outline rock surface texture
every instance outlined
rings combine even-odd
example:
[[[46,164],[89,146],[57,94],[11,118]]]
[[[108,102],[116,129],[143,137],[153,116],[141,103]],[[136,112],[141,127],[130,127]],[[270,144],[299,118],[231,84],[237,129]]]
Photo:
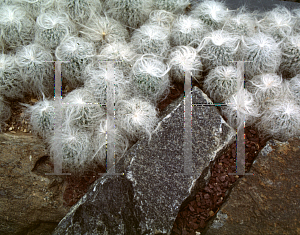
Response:
[[[181,96],[180,102],[172,112],[164,117],[160,123],[157,133],[148,144],[148,140],[144,139],[139,140],[115,166],[109,170],[107,174],[118,173],[125,173],[121,175],[105,175],[94,183],[87,193],[70,211],[59,224],[53,234],[160,234],[170,234],[175,220],[180,208],[192,197],[199,188],[204,187],[210,176],[210,168],[214,160],[235,140],[235,131],[226,124],[214,106],[193,106],[192,139],[192,156],[193,174],[185,175],[185,162],[183,146],[184,137],[184,101]],[[211,103],[210,99],[198,88],[193,87],[193,104],[206,104]]]
[[[44,172],[52,170],[50,165],[44,164],[41,168],[41,163],[46,152],[45,145],[40,139],[29,134],[9,134],[5,133],[0,135],[0,227],[0,234],[4,235],[19,234],[44,235],[49,234],[56,227],[58,223],[68,211],[63,205],[62,195],[61,193],[63,185],[61,178],[54,176],[46,178]]]
[[[299,176],[300,160],[300,138],[292,138],[285,142],[281,142],[274,140],[269,140],[252,165],[250,172],[254,175],[246,175],[236,183],[227,201],[222,205],[215,218],[207,227],[203,234],[208,235],[220,234],[225,235],[244,234],[242,235],[275,234],[300,234],[300,213],[299,209],[300,201],[300,180]]]

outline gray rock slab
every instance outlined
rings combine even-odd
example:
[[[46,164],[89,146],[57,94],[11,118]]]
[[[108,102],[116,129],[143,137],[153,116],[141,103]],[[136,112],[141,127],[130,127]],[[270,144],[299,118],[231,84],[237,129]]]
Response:
[[[159,233],[170,234],[172,228],[180,208],[202,187],[206,184],[210,176],[210,167],[223,150],[235,140],[235,131],[225,123],[215,106],[194,106],[192,110],[192,163],[193,174],[185,175],[185,158],[183,149],[184,135],[184,100],[180,100],[170,114],[166,113],[150,143],[145,139],[139,140],[108,172],[125,173],[121,175],[106,175],[95,182],[85,196],[76,204],[59,224],[53,234],[155,234]],[[194,87],[192,96],[193,104],[207,104],[212,102],[199,88]]]
[[[223,204],[213,220],[208,224],[207,229],[201,234],[210,235],[220,234],[225,235],[232,235],[241,234],[245,235],[272,234],[300,234],[300,196],[300,180],[299,176],[300,162],[300,138],[293,138],[285,142],[280,142],[276,140],[270,140],[262,150],[253,164],[250,171],[253,175],[247,175],[237,181],[229,196],[227,201]]]

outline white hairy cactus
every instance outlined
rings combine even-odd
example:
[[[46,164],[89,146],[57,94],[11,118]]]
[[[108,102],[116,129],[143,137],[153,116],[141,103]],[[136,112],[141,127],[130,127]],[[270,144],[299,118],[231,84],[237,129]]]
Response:
[[[132,71],[132,78],[135,90],[137,95],[141,95],[148,98],[151,102],[156,103],[163,95],[167,96],[169,92],[170,84],[170,80],[168,74],[169,70],[169,66],[168,66],[154,56],[146,54],[141,57],[141,58],[137,60],[133,66]]]
[[[213,30],[221,29],[224,24],[231,14],[231,11],[227,9],[227,8],[224,3],[212,0],[206,0],[197,4],[197,5],[195,9],[191,11],[191,15],[192,15],[199,18],[206,24],[211,27],[212,27]]]
[[[164,10],[171,12],[175,14],[177,14],[184,13],[184,12],[188,6],[189,7],[191,3],[190,2],[189,0],[155,0],[154,3],[154,7],[155,9]]]
[[[95,152],[93,159],[94,159],[102,165],[105,166],[106,164],[107,144],[113,144],[114,146],[113,150],[116,158],[122,157],[123,155],[126,151],[129,145],[129,141],[125,135],[121,134],[121,133],[118,127],[114,125],[114,123],[111,119],[103,118],[102,118],[94,131],[93,137],[92,140]],[[113,142],[112,143],[109,136],[110,134],[113,138]]]
[[[287,77],[293,77],[300,73],[300,32],[298,33],[290,36],[284,40],[282,44],[281,43],[282,58],[280,66],[280,71]]]
[[[9,49],[13,49],[19,46],[24,45],[28,45],[34,38],[34,29],[35,23],[33,19],[27,14],[25,10],[20,7],[22,6],[14,5],[5,5],[5,4],[0,7],[0,21],[1,39],[3,42],[3,46]],[[2,48],[3,51],[6,48]]]
[[[133,65],[138,57],[138,54],[132,50],[126,42],[112,42],[114,43],[109,43],[105,45],[102,47],[100,53],[95,57],[99,60],[104,61],[112,61],[114,62],[114,66],[123,70],[125,76],[128,76],[131,70]]]
[[[89,39],[94,42],[97,49],[99,50],[99,48],[107,43],[111,43],[119,41],[121,42],[127,40],[129,40],[129,33],[126,28],[117,21],[112,18],[106,17],[105,17],[94,16],[89,19],[85,25],[81,25],[81,28],[80,33],[85,37]]]
[[[55,49],[60,43],[60,42],[70,34],[74,34],[75,27],[71,21],[69,19],[68,15],[65,13],[58,13],[54,11],[48,11],[48,12],[40,14],[37,18],[36,23],[35,42],[39,43],[45,47],[52,49]]]
[[[245,12],[245,7],[241,7],[243,8],[238,12],[230,17],[225,23],[223,27],[223,30],[234,33],[234,34],[246,36],[251,36],[258,32],[258,25],[257,21],[255,17],[255,13]]]
[[[229,125],[234,128],[238,129],[243,127],[245,121],[245,126],[249,126],[253,124],[257,119],[259,117],[260,117],[259,111],[259,107],[258,103],[252,93],[248,92],[245,88],[241,88],[234,94],[225,100],[225,104],[229,104],[223,108],[222,109],[222,113],[227,117]]]
[[[133,1],[129,0],[121,0],[123,1],[115,0],[105,0],[105,9],[104,9],[108,15],[109,16],[121,22],[124,26],[129,26],[129,29],[132,33],[132,29],[135,29],[141,26],[148,18],[150,13],[153,9],[153,4],[154,4],[153,0],[146,0],[148,1],[141,0],[137,0]]]
[[[124,132],[128,136],[130,140],[134,140],[134,139],[143,137],[143,136],[147,135],[150,142],[152,134],[153,133],[158,122],[157,111],[155,107],[151,103],[144,100],[140,98],[135,97],[128,100],[120,100],[116,105],[116,123]]]
[[[268,136],[279,140],[280,141],[287,141],[289,138],[300,135],[300,106],[291,98],[289,94],[287,95],[283,94],[283,95],[269,101],[267,108],[263,112],[259,121],[254,124],[259,131],[260,136],[264,137]]]
[[[247,81],[247,85],[246,86],[247,90],[251,92],[255,97],[259,104],[261,108],[261,111],[265,109],[266,107],[266,102],[275,98],[277,97],[275,96],[280,96],[282,92],[282,76],[280,76],[274,73],[265,73],[258,75],[254,76],[251,80]]]
[[[49,95],[53,95],[54,89],[54,83],[53,79],[54,75],[54,71],[53,64],[49,61],[53,61],[53,57],[50,51],[46,50],[45,48],[38,44],[30,44],[22,47],[17,51],[15,60],[20,70],[21,75],[24,80],[25,89],[27,93],[35,94],[39,97],[42,97],[42,93],[44,93],[48,96]]]
[[[21,77],[19,69],[15,62],[15,55],[7,54],[0,54],[0,95],[9,98],[13,99],[14,98],[24,98],[24,79]]]
[[[87,0],[56,0],[56,8],[60,11],[62,11],[67,12],[72,21],[73,21],[80,24],[84,24],[87,22],[91,15],[95,14],[95,12],[101,12],[102,10],[102,5],[101,1]]]
[[[66,82],[71,88],[80,86],[84,84],[82,73],[86,67],[92,60],[96,53],[95,49],[94,44],[86,39],[78,37],[71,36],[63,40],[60,45],[56,48],[55,55],[58,60],[65,61],[70,61],[68,62],[62,63],[61,68],[62,66],[62,76],[66,81]]]
[[[84,87],[91,92],[96,100],[100,104],[105,104],[108,100],[112,100],[115,95],[115,100],[120,99],[124,91],[124,87],[130,83],[129,81],[125,79],[123,73],[121,69],[116,67],[111,71],[108,71],[106,63],[99,62],[97,63],[92,63],[87,66],[84,73],[85,79]],[[111,85],[114,89],[114,93],[108,93],[108,85]],[[113,73],[110,78],[109,73]]]
[[[209,32],[211,30],[210,29],[203,21],[198,18],[192,16],[182,15],[181,15],[177,17],[177,18],[174,22],[171,32],[170,38],[170,42],[171,46],[179,46],[184,45],[184,46],[188,45],[192,43],[191,45],[198,45],[194,42],[199,41],[201,41],[205,34]]]
[[[292,13],[295,19],[294,30],[295,33],[300,33],[300,8],[295,8],[297,9],[293,9],[292,12]]]
[[[218,66],[223,66],[230,65],[232,60],[234,62],[239,46],[239,41],[240,43],[239,37],[226,31],[221,30],[217,30],[207,34],[199,45],[197,50],[202,60],[201,60],[206,71]]]
[[[67,95],[63,100],[63,114],[64,120],[63,125],[67,126],[67,127],[71,128],[75,126],[78,128],[85,128],[88,130],[92,130],[100,118],[106,115],[106,108],[97,103],[96,99],[93,97],[92,93],[85,88],[76,89],[69,93]]]
[[[291,92],[291,93],[293,96],[298,105],[300,105],[300,74],[297,74],[297,75],[288,81],[288,87]]]
[[[149,15],[149,20],[146,21],[146,23],[155,24],[166,29],[170,31],[172,27],[173,23],[175,19],[175,14],[174,14],[171,12],[163,10],[153,10]]]
[[[34,20],[42,13],[43,13],[48,10],[55,8],[56,0],[12,0],[13,3],[16,4],[20,5]]]
[[[79,174],[82,174],[86,170],[93,167],[94,163],[92,157],[94,153],[93,150],[93,146],[91,142],[92,137],[92,133],[81,129],[71,128],[71,129],[63,127],[59,132],[54,132],[54,134],[48,137],[47,141],[49,144],[49,150],[52,160],[58,159],[62,161],[62,169],[68,172]]]
[[[245,70],[246,78],[248,79],[256,75],[263,73],[274,73],[278,70],[281,60],[282,54],[279,45],[272,37],[265,34],[261,32],[259,32],[250,37],[243,37],[240,45],[240,49],[238,59],[244,61],[248,61],[245,66]]]
[[[238,85],[237,70],[236,66],[219,66],[211,70],[210,70],[204,81],[203,87],[204,87],[205,92],[208,92],[215,103],[219,103],[223,102],[238,91]]]
[[[194,79],[199,82],[201,78],[202,64],[200,60],[200,56],[198,55],[196,50],[192,47],[188,46],[177,46],[179,47],[174,47],[173,50],[168,57],[169,57],[169,59],[168,63],[171,67],[170,74],[173,80],[179,82],[184,83],[185,79],[185,72],[188,71],[191,73],[193,79]]]
[[[57,110],[55,110],[54,101],[52,100],[45,99],[45,96],[43,96],[43,100],[39,101],[32,106],[27,104],[21,103],[20,104],[26,107],[27,107],[23,112],[23,117],[28,120],[31,125],[31,127],[32,133],[40,136],[44,138],[48,138],[49,137],[54,133],[55,117]]]
[[[290,36],[293,30],[295,23],[295,19],[290,11],[286,8],[282,6],[277,6],[277,7],[270,11],[264,13],[264,17],[259,22],[258,20],[258,25],[262,32],[269,34],[277,41],[275,42],[279,42],[286,38]]]
[[[145,24],[140,27],[140,28],[135,30],[132,35],[130,44],[131,46],[137,53],[142,54],[147,54],[149,53],[154,54],[160,56],[165,56],[170,48],[169,37],[170,35],[168,31],[167,31],[163,28],[157,25],[151,24]]]

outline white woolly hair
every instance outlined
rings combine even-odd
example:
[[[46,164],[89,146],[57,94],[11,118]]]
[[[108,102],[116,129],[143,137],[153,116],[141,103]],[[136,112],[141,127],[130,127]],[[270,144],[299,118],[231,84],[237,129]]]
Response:
[[[94,57],[96,53],[95,51],[94,44],[82,38],[74,36],[69,36],[62,41],[60,45],[56,48],[55,55],[58,60],[65,60],[69,58],[70,57],[75,56],[79,58],[90,58]]]
[[[155,3],[154,7],[157,9],[164,10],[171,12],[175,14],[178,14],[183,13],[188,6],[191,5],[190,1],[188,0],[156,0]]]
[[[26,90],[36,95],[41,98],[42,96],[41,92],[43,92],[50,96],[51,91],[53,92],[54,85],[53,80],[54,71],[53,64],[44,61],[52,61],[53,59],[51,52],[47,50],[42,46],[36,43],[33,44],[30,44],[21,48],[17,51],[15,60],[20,69],[21,75],[25,81]]]
[[[103,118],[102,118],[94,131],[93,140],[92,140],[94,147],[94,152],[95,152],[92,158],[94,159],[101,164],[105,166],[106,160],[106,155],[107,151],[106,146],[107,144],[111,143],[108,138],[108,135],[113,135],[114,139],[114,150],[115,156],[119,158],[123,156],[128,148],[129,144],[129,141],[125,135],[122,135],[118,127],[114,125],[114,123],[111,119]]]
[[[91,17],[85,25],[81,24],[81,29],[79,32],[81,33],[87,38],[98,44],[98,46],[102,46],[103,44],[110,43],[118,41],[122,41],[129,40],[129,32],[120,23],[112,18],[93,15],[95,16]]]
[[[149,20],[148,20],[144,23],[149,24],[147,23],[154,24],[155,24],[168,30],[171,30],[171,28],[175,19],[175,14],[174,14],[171,12],[163,10],[153,10],[149,15]]]
[[[238,129],[244,126],[244,122],[245,122],[245,126],[249,126],[251,125],[256,121],[259,116],[260,118],[259,110],[259,106],[252,93],[249,92],[245,89],[241,88],[234,94],[224,101],[228,105],[223,108],[222,112],[228,119],[229,125],[233,127]]]
[[[149,102],[139,98],[134,97],[128,100],[120,100],[116,105],[116,123],[127,135],[131,140],[147,135],[150,143],[152,134],[158,122],[157,111],[154,105]]]
[[[170,48],[169,38],[170,34],[166,29],[157,25],[151,24],[145,24],[140,27],[140,28],[135,30],[131,38],[131,46],[137,53],[141,54],[145,54],[149,53],[156,54],[160,56],[164,56],[165,54]]]
[[[225,65],[223,61],[221,60],[225,59],[225,54],[220,57],[217,53],[217,50],[221,49],[226,51],[228,54],[228,61],[225,61],[226,63],[235,58],[239,48],[240,41],[239,37],[229,32],[221,30],[216,30],[206,34],[201,42],[197,48],[197,52],[199,53],[201,58],[204,59],[202,63],[203,63],[206,70],[210,69],[217,66]]]
[[[292,14],[286,7],[280,6],[278,5],[277,7],[272,10],[265,13],[263,18],[259,22],[258,20],[258,25],[262,32],[269,34],[273,36],[277,42],[280,42],[290,35],[292,33],[295,23],[295,19]]]
[[[100,63],[90,63],[86,68],[84,72],[85,80],[84,87],[92,93],[95,98],[100,104],[104,104],[106,100],[112,100],[114,94],[115,96],[115,100],[118,100],[122,95],[124,87],[130,84],[130,81],[126,80],[124,77],[122,70],[118,68],[114,68],[113,72],[114,76],[112,77],[108,76],[109,71],[104,63],[98,62]],[[107,92],[107,87],[109,84],[115,87],[115,94],[108,93]]]
[[[55,122],[55,110],[54,101],[45,98],[44,93],[43,95],[43,99],[37,102],[33,105],[26,104],[24,103],[19,103],[22,105],[26,107],[26,109],[23,108],[23,119],[24,119],[28,120],[31,125],[31,129],[33,134],[38,135],[46,139],[47,138],[51,135],[53,134]]]
[[[176,19],[173,25],[171,33],[171,44],[174,46],[187,45],[187,43],[193,43],[197,41],[201,41],[203,39],[204,35],[211,31],[209,27],[205,24],[200,19],[190,15],[191,16],[183,15],[179,15]],[[188,38],[190,42],[186,42],[186,38]]]
[[[28,44],[33,39],[34,35],[34,25],[35,23],[33,19],[29,17],[25,10],[21,6],[15,5],[9,5],[3,4],[5,5],[0,6],[0,20],[1,38],[5,40],[6,43],[11,47],[16,47]],[[17,38],[10,34],[12,33],[9,31],[15,27],[17,29],[19,36],[18,34]]]
[[[80,174],[90,167],[93,162],[92,156],[93,154],[93,149],[91,141],[92,133],[82,129],[72,128],[71,129],[63,127],[59,132],[53,132],[55,133],[46,139],[49,144],[49,150],[52,160],[59,159],[62,161],[62,165],[63,169],[68,171],[72,173],[76,173]]]
[[[24,98],[24,80],[21,76],[18,68],[15,62],[15,55],[9,54],[2,54],[4,53],[0,54],[0,94],[8,98]]]
[[[2,132],[2,130],[1,125],[5,123],[5,121],[7,121],[11,116],[11,109],[8,102],[6,101],[5,100],[1,95],[0,97],[0,132]]]
[[[265,34],[261,32],[259,32],[250,37],[242,37],[240,48],[239,59],[246,61],[253,61],[248,63],[245,69],[245,72],[249,77],[263,73],[275,73],[278,69],[281,62],[281,56],[282,58],[281,50],[278,43],[272,37]]]
[[[93,96],[91,92],[85,88],[78,88],[67,94],[67,96],[63,100],[64,119],[65,118],[63,125],[69,128],[76,126],[80,126],[84,127],[88,129],[93,129],[93,127],[97,122],[100,118],[106,115],[106,109],[98,104],[96,100]]]
[[[300,105],[300,74],[297,74],[297,75],[288,81],[288,86],[290,91],[298,105]]]
[[[251,93],[255,95],[256,99],[262,108],[263,110],[265,107],[265,102],[266,102],[275,98],[281,95],[282,91],[282,76],[280,76],[274,73],[265,73],[263,74],[254,76],[252,79],[247,82],[247,90],[251,92]]]
[[[222,27],[231,14],[231,10],[228,10],[226,6],[223,2],[221,2],[210,0],[205,0],[197,4],[195,9],[191,11],[191,15],[192,15],[201,19],[207,24],[209,24],[214,30],[219,29]]]
[[[200,60],[200,56],[198,55],[196,50],[192,47],[188,46],[177,46],[179,47],[174,47],[172,52],[170,54],[168,63],[171,68],[171,71],[175,69],[179,69],[181,76],[173,76],[172,78],[179,82],[184,82],[185,77],[184,76],[184,72],[187,71],[191,72],[193,78],[199,82],[200,77],[200,71],[202,71],[202,64]]]
[[[75,26],[69,18],[67,14],[64,12],[60,12],[60,13],[53,11],[48,11],[45,13],[43,13],[38,16],[36,20],[36,31],[35,38],[36,42],[41,44],[47,47],[53,48],[57,47],[62,40],[71,34],[74,34],[75,30]],[[57,29],[64,30],[63,37],[55,44],[51,45],[51,41],[50,43],[48,39],[47,41],[43,35],[48,29],[52,29],[55,30]]]
[[[283,95],[274,99],[269,101],[268,107],[264,111],[259,121],[255,123],[256,128],[258,129],[261,137],[271,137],[279,140],[280,141],[287,141],[289,138],[300,135],[300,106],[296,104],[296,102],[288,96]]]
[[[257,30],[258,24],[256,18],[254,17],[255,13],[245,12],[246,10],[245,6],[243,6],[240,11],[230,17],[225,23],[222,29],[226,31],[235,33],[235,34],[247,36],[251,36],[258,32],[258,28]]]
[[[238,91],[237,74],[237,68],[234,66],[219,66],[211,70],[210,70],[204,81],[203,87],[204,87],[205,92],[209,92],[210,96],[213,100],[215,102],[220,103],[218,102],[223,102]]]
[[[132,76],[137,79],[149,75],[153,78],[147,78],[151,80],[149,80],[149,88],[154,86],[155,92],[152,92],[150,96],[148,94],[147,98],[151,100],[152,102],[156,103],[160,98],[164,99],[168,95],[170,86],[170,81],[168,73],[170,69],[170,67],[157,58],[159,57],[152,54],[145,54],[138,58],[132,68]],[[142,94],[138,86],[136,86],[137,90],[137,95]],[[165,96],[162,98],[163,94]]]

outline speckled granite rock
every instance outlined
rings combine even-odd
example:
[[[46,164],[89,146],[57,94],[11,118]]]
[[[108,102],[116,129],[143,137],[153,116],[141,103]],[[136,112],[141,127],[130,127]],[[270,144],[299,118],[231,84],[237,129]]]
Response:
[[[250,172],[255,175],[247,175],[238,181],[227,200],[222,206],[214,219],[202,234],[209,235],[221,234],[224,235],[232,235],[241,234],[245,235],[272,234],[300,234],[300,213],[299,209],[300,205],[300,180],[299,176],[300,162],[300,138],[294,138],[284,142],[273,140],[268,141],[265,147],[259,154],[252,166]]]
[[[1,133],[0,136],[0,235],[22,234],[33,235],[49,235],[68,211],[63,205],[62,191],[63,185],[62,179],[56,176],[52,176],[46,177],[42,172],[52,172],[51,166],[44,165],[45,169],[42,169],[37,162],[42,160],[43,156],[47,154],[44,143],[38,138],[29,134],[13,134]]]
[[[206,184],[210,176],[209,167],[217,156],[235,139],[235,131],[225,123],[214,106],[193,106],[192,141],[192,158],[194,175],[184,175],[183,137],[184,133],[184,102],[182,98],[180,103],[162,120],[156,136],[154,136],[149,145],[146,139],[139,140],[115,166],[109,170],[110,174],[114,169],[116,173],[124,172],[124,175],[106,175],[96,181],[85,196],[76,204],[59,224],[55,230],[54,234],[131,234],[155,234],[159,232],[169,235],[181,205],[183,206],[198,189]],[[193,87],[193,103],[207,104],[211,102],[207,96],[198,88]]]

